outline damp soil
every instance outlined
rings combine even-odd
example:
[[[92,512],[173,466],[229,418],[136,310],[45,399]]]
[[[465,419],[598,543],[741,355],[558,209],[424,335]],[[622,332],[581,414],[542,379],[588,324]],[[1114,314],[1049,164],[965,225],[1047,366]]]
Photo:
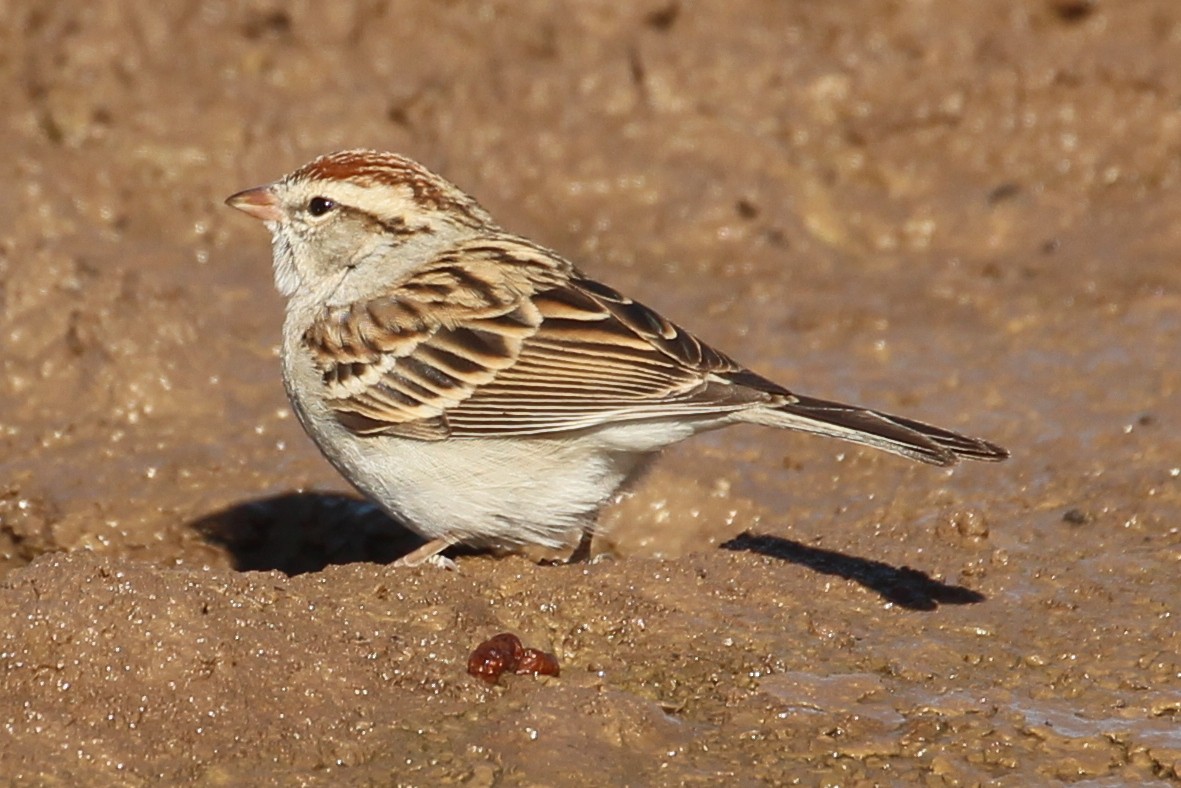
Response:
[[[693,3],[662,2],[72,3],[0,4],[0,342],[0,770],[9,784],[466,785],[1121,784],[1176,780],[1181,772],[1181,63],[1181,7],[1170,1],[1046,0]],[[457,555],[458,572],[390,566],[416,539],[349,491],[302,434],[284,399],[275,356],[282,306],[272,287],[266,233],[221,204],[227,194],[269,180],[328,150],[358,146],[400,150],[472,191],[505,226],[555,248],[763,373],[801,392],[879,407],[986,437],[1012,449],[1008,463],[936,469],[818,438],[740,427],[674,447],[604,520],[596,564],[552,567],[531,556]],[[494,685],[466,673],[473,648],[501,631],[558,658],[560,676],[505,675]]]

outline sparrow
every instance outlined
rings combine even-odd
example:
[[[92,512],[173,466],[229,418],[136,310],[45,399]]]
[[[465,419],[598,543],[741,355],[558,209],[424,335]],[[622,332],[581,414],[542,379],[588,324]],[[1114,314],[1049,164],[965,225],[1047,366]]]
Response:
[[[997,461],[1009,456],[1000,446],[915,420],[796,393],[746,368],[649,308],[587,275],[560,254],[503,229],[472,197],[422,165],[394,153],[350,149],[322,156],[268,185],[237,192],[226,204],[262,221],[272,236],[275,285],[287,300],[281,354],[284,387],[300,423],[331,464],[356,488],[427,541],[397,563],[445,562],[440,553],[455,543],[510,551],[528,545],[576,547],[571,560],[587,558],[598,512],[663,448],[702,432],[743,422],[833,437],[941,467],[962,459]]]

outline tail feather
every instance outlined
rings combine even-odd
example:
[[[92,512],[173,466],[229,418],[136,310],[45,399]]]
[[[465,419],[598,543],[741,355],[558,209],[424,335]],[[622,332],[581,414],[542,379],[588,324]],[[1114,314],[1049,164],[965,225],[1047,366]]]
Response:
[[[752,421],[833,437],[872,447],[930,464],[944,466],[955,465],[960,459],[999,461],[1009,457],[1009,451],[992,443],[914,420],[830,401],[795,395],[793,400],[772,410],[759,409],[748,413]]]

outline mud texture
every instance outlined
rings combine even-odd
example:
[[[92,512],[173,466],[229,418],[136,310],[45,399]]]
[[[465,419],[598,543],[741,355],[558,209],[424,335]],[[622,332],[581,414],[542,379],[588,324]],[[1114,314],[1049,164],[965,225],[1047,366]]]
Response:
[[[1177,780],[1181,767],[1181,5],[1171,0],[903,0],[684,2],[41,3],[0,3],[0,560],[0,774],[12,785],[473,785],[1042,784],[1058,781],[1105,785]],[[355,145],[397,150],[423,161],[476,195],[506,226],[559,250],[769,376],[803,392],[880,407],[984,436],[1013,449],[1009,463],[936,469],[826,440],[743,427],[701,437],[671,450],[626,500],[606,514],[608,559],[589,566],[542,566],[523,556],[458,555],[459,573],[387,565],[417,542],[351,494],[294,423],[279,382],[276,354],[282,302],[272,289],[266,234],[221,201],[326,151]],[[497,687],[466,674],[471,649],[501,631],[558,657],[560,678],[505,675]]]

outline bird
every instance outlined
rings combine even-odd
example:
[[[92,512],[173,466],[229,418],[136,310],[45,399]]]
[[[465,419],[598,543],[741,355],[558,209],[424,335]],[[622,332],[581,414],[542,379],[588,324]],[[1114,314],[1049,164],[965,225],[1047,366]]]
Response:
[[[282,378],[295,415],[329,462],[357,489],[426,541],[396,563],[407,567],[427,562],[454,566],[441,553],[454,544],[513,552],[530,545],[573,549],[570,561],[588,559],[598,515],[663,448],[705,431],[737,424],[754,424],[837,438],[941,467],[965,460],[1002,461],[1009,451],[993,443],[908,418],[797,393],[752,371],[638,301],[593,278],[558,253],[505,229],[472,197],[428,168],[399,154],[354,148],[322,155],[272,183],[238,192],[225,203],[262,222],[272,235],[274,284],[286,301],[281,350]]]

